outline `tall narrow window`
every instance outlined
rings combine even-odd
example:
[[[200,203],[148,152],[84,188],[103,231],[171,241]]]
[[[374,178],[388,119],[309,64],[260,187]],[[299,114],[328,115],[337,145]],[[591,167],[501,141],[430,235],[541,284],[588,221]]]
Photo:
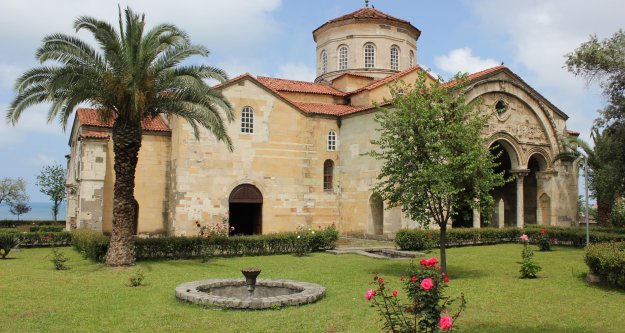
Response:
[[[328,71],[327,70],[328,58],[327,53],[324,49],[321,54],[321,73],[324,74]]]
[[[328,133],[327,140],[327,150],[330,151],[335,151],[337,146],[337,136],[335,131],[334,130],[330,130]]]
[[[323,185],[324,191],[332,191],[333,189],[333,174],[334,164],[332,160],[329,159],[324,162],[323,171]]]
[[[375,47],[373,44],[369,43],[364,46],[364,60],[365,68],[373,68],[375,65]]]
[[[411,50],[409,53],[409,65],[410,67],[414,66],[414,52]]]
[[[254,113],[252,108],[248,106],[246,106],[242,109],[241,120],[241,133],[244,133],[253,134],[254,130]]]
[[[399,70],[399,48],[396,46],[392,46],[390,50],[390,58],[391,70],[395,70],[395,71]]]
[[[343,45],[339,47],[339,49],[338,66],[339,70],[343,70],[347,69],[348,59],[348,50],[347,46]]]

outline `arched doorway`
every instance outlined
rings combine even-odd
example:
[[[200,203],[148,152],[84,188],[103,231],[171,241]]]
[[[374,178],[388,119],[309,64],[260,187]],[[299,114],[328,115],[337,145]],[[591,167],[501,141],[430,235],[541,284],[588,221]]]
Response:
[[[383,199],[379,194],[375,193],[371,195],[369,202],[374,234],[377,235],[383,235],[384,214],[384,210]]]
[[[511,226],[516,226],[516,185],[514,181],[508,181],[503,186],[497,187],[492,190],[492,194],[495,204],[494,213],[490,222],[492,227]],[[494,171],[497,173],[503,172],[506,180],[512,179],[511,169],[512,171],[512,159],[508,151],[498,140],[491,145],[490,150],[493,155],[497,156],[495,160],[497,164]]]
[[[229,197],[229,222],[230,226],[234,227],[234,234],[241,235],[262,234],[262,208],[263,198],[261,192],[254,185],[248,184],[241,184],[233,189]]]
[[[523,178],[523,188],[524,196],[523,200],[524,206],[524,224],[537,224],[538,198],[538,185],[537,174],[540,170],[540,166],[538,161],[533,155],[528,162],[528,169],[531,171]]]

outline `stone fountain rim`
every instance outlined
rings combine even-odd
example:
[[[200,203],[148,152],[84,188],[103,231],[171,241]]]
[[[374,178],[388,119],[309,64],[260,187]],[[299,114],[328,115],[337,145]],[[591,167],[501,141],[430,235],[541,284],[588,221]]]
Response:
[[[183,301],[209,306],[216,306],[240,309],[262,309],[271,308],[277,306],[303,305],[315,302],[325,296],[325,287],[315,283],[281,279],[257,279],[256,286],[282,287],[299,290],[299,292],[292,294],[268,297],[264,297],[245,300],[234,297],[226,297],[209,294],[201,290],[211,288],[227,286],[245,286],[245,279],[208,279],[188,282],[178,285],[175,291],[176,297]]]

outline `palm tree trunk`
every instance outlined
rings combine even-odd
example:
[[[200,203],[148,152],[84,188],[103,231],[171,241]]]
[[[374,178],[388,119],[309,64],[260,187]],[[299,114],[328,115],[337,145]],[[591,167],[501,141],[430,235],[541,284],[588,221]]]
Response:
[[[140,124],[136,124],[122,120],[118,117],[113,125],[114,163],[115,177],[112,234],[106,260],[107,266],[127,266],[134,265],[135,261],[134,238],[134,218],[136,209],[134,196],[135,174],[138,158],[138,153],[141,146],[142,132]]]

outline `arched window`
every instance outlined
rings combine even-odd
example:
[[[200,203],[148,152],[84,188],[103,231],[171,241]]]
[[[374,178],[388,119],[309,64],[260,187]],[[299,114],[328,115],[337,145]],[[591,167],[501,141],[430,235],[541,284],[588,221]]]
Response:
[[[328,133],[327,140],[327,150],[330,151],[335,151],[337,146],[337,136],[335,131],[334,130],[330,130]]]
[[[329,159],[324,162],[323,171],[323,185],[324,191],[332,191],[333,189],[333,174],[334,164],[332,160]]]
[[[410,49],[409,56],[409,65],[410,67],[414,66],[414,52],[411,50]]]
[[[339,70],[343,70],[347,69],[348,59],[348,47],[345,45],[343,45],[339,47],[338,53],[338,66]]]
[[[241,118],[241,133],[245,133],[252,134],[254,133],[254,113],[252,108],[248,106],[246,106],[242,109]]]
[[[399,48],[396,46],[392,46],[390,50],[390,62],[391,70],[395,70],[395,71],[399,70]]]
[[[371,43],[369,43],[364,45],[364,60],[365,68],[373,68],[375,65],[375,46]]]
[[[321,73],[323,74],[327,72],[327,70],[328,58],[327,53],[324,49],[321,54]]]

